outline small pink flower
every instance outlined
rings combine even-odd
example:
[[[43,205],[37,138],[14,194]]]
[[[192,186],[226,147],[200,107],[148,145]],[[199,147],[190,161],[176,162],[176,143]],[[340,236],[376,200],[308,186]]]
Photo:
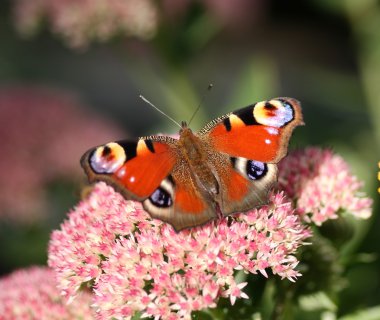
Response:
[[[230,287],[226,293],[230,296],[231,305],[234,305],[236,301],[237,298],[242,298],[247,299],[249,298],[248,295],[241,290],[243,288],[249,283],[245,282],[244,283],[236,284],[235,284],[231,286]]]
[[[56,287],[54,272],[46,267],[30,267],[32,268],[18,270],[7,276],[0,279],[0,319],[40,319],[59,320],[72,319],[89,320],[94,319],[90,306],[91,300],[91,294],[83,292],[79,295],[75,301],[69,304],[61,297],[59,291]]]
[[[280,170],[279,183],[281,189],[285,191],[288,196],[295,200],[297,209],[304,217],[307,222],[310,218],[316,225],[320,225],[328,219],[337,219],[339,210],[344,210],[358,218],[366,219],[371,216],[371,212],[372,200],[364,196],[360,189],[363,183],[358,180],[356,176],[352,175],[347,164],[340,156],[335,154],[329,149],[322,149],[314,147],[310,147],[303,150],[296,151],[289,154],[279,165]]]
[[[271,204],[244,214],[239,214],[209,223],[203,226],[176,233],[170,225],[151,218],[142,208],[140,203],[127,201],[110,187],[103,183],[98,183],[89,197],[80,203],[69,215],[69,219],[62,224],[61,229],[53,232],[49,247],[49,265],[56,271],[60,288],[65,296],[72,298],[76,296],[83,283],[93,283],[93,301],[98,319],[123,318],[129,319],[139,311],[143,316],[159,319],[190,319],[192,311],[215,307],[220,297],[229,298],[232,304],[239,298],[249,298],[243,291],[244,283],[236,283],[235,276],[237,270],[255,274],[260,273],[266,275],[266,269],[283,278],[296,279],[300,274],[294,269],[298,262],[294,255],[297,249],[310,235],[309,229],[303,225],[290,204],[281,193],[271,194]]]

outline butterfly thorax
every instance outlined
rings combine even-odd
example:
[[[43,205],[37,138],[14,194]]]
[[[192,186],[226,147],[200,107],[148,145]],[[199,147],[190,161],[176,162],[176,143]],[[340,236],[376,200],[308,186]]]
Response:
[[[207,193],[209,193],[212,198],[219,193],[219,187],[218,182],[210,166],[208,159],[207,145],[196,135],[192,132],[191,128],[183,127],[180,132],[180,137],[178,141],[178,149],[182,154],[184,160],[189,167],[194,179],[202,186]]]

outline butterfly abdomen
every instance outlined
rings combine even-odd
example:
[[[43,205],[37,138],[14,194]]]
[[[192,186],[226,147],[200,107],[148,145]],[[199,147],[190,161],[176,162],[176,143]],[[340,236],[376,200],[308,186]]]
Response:
[[[186,128],[181,131],[180,138],[178,142],[179,147],[178,149],[182,152],[183,158],[186,163],[190,168],[190,171],[193,176],[192,178],[196,180],[198,184],[202,186],[205,192],[209,194],[213,199],[219,192],[219,185],[217,180],[210,166],[210,162],[208,158],[207,147],[204,143],[198,136],[194,135],[190,129]]]

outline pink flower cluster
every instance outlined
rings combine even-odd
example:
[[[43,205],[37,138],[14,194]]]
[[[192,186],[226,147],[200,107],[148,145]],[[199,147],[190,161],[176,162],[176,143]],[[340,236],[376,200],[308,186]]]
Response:
[[[83,105],[70,95],[50,89],[37,87],[9,87],[0,90],[0,135],[1,139],[0,176],[0,216],[6,216],[19,221],[31,221],[44,215],[47,202],[45,195],[46,185],[61,179],[72,181],[78,178],[82,173],[78,160],[84,151],[97,143],[103,143],[119,136],[123,136],[120,130],[106,121],[87,111]]]
[[[232,304],[239,298],[248,298],[243,289],[246,283],[237,283],[234,277],[238,271],[255,274],[260,273],[267,278],[267,270],[281,277],[294,281],[300,274],[295,268],[299,262],[294,254],[299,246],[311,235],[309,229],[303,225],[290,204],[281,193],[271,194],[269,205],[251,211],[245,214],[239,214],[209,223],[203,226],[176,233],[170,225],[151,218],[142,208],[140,203],[127,201],[110,187],[103,183],[97,183],[89,197],[81,202],[69,215],[68,220],[61,225],[61,229],[53,232],[49,248],[49,264],[57,274],[60,288],[66,297],[73,299],[84,283],[93,283],[94,303],[98,319],[129,319],[137,313],[157,319],[191,319],[191,311],[215,307],[220,297],[229,298]]]
[[[15,0],[14,11],[14,22],[17,29],[23,34],[28,36],[36,32],[41,23],[46,21],[54,33],[62,37],[73,48],[83,48],[93,41],[106,41],[115,35],[134,36],[145,40],[153,37],[159,26],[159,21],[163,21],[167,24],[170,20],[175,22],[182,21],[194,5],[203,6],[205,12],[211,16],[213,21],[216,25],[226,27],[237,33],[248,29],[257,22],[266,11],[267,2],[260,0],[237,0],[233,1],[225,0],[205,0],[196,2],[191,0],[163,0],[159,2],[152,0],[83,0],[79,1],[67,0]],[[181,23],[172,27],[177,28]]]
[[[316,225],[320,225],[328,219],[337,219],[339,210],[344,210],[358,218],[366,219],[371,216],[371,212],[372,200],[364,196],[360,190],[362,183],[355,176],[351,174],[349,167],[341,156],[334,154],[330,149],[322,149],[315,147],[310,147],[305,149],[292,152],[286,158],[282,160],[279,166],[280,171],[279,180],[280,188],[285,191],[288,196],[295,200],[297,210],[308,222],[310,218]]]
[[[105,41],[118,34],[133,36],[144,39],[151,37],[156,32],[157,20],[157,10],[153,1],[149,0],[83,0],[79,1],[67,0],[16,0],[15,13],[15,23],[17,28],[23,33],[27,35],[34,33],[43,19],[46,19],[52,27],[53,31],[61,36],[73,47],[83,47],[93,40],[101,41]]]
[[[32,268],[18,270],[7,276],[0,279],[0,319],[31,319],[68,320],[77,319],[86,320],[94,319],[90,306],[91,300],[91,294],[84,292],[83,291],[73,303],[68,305],[66,301],[61,297],[57,288],[53,271],[45,267],[30,267]]]

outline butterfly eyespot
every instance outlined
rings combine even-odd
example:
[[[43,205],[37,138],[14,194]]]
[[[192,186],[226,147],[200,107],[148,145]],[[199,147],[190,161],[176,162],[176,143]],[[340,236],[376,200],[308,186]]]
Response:
[[[103,148],[102,153],[102,157],[106,157],[110,155],[111,155],[112,151],[111,147],[107,145],[106,144]]]
[[[246,172],[249,179],[254,180],[258,180],[265,176],[266,175],[268,171],[267,164],[262,162],[252,160],[248,160],[246,166]]]
[[[289,103],[285,101],[275,100],[271,100],[266,102],[257,103],[254,109],[254,116],[257,122],[263,125],[280,128],[285,125],[294,119],[294,112],[293,108]]]
[[[89,160],[91,168],[97,173],[106,174],[113,173],[117,171],[123,165],[126,160],[126,155],[123,147],[116,143],[112,142],[107,144],[103,146],[98,147],[90,156]]]
[[[173,202],[172,198],[168,192],[164,189],[161,187],[160,187],[153,192],[153,193],[149,198],[150,202],[157,207],[164,208],[166,208],[172,206]]]

